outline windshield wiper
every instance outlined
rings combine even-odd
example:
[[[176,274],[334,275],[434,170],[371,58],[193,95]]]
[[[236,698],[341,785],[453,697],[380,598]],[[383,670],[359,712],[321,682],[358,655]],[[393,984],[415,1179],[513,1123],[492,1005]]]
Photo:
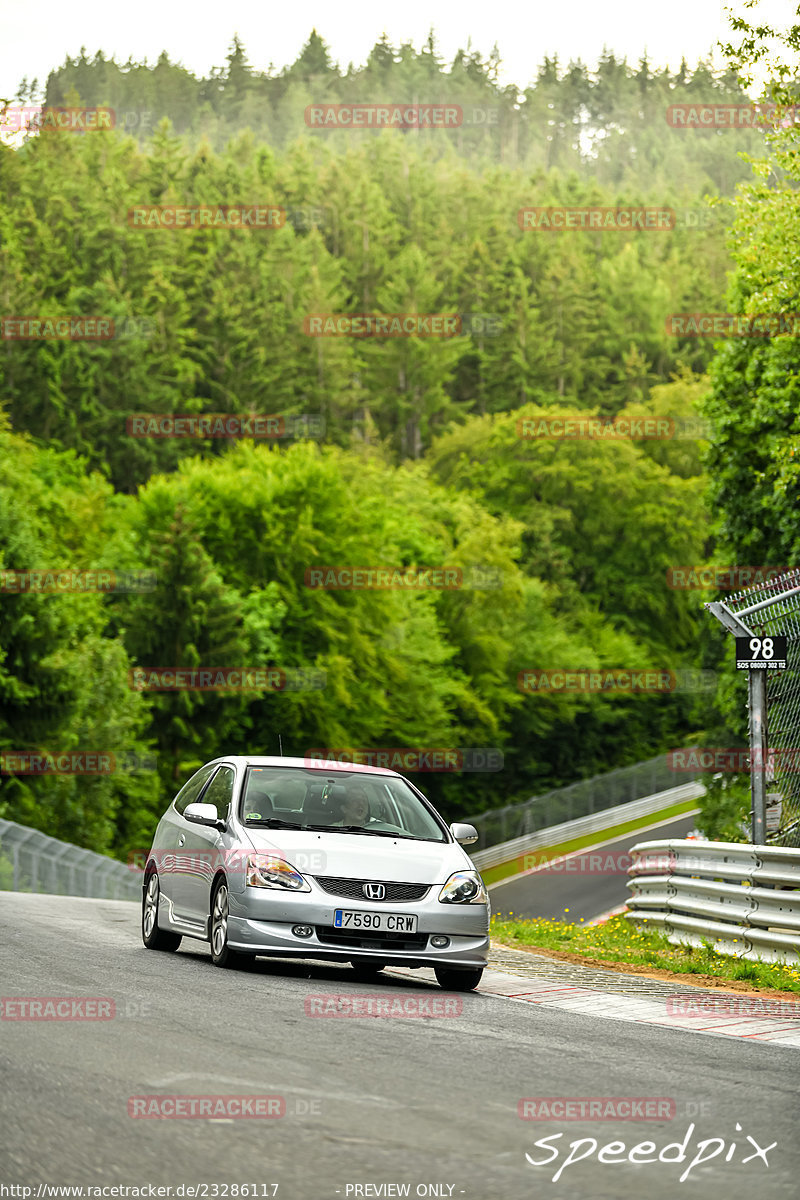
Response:
[[[251,819],[245,821],[247,826],[263,826],[273,828],[293,829],[300,830],[308,827],[287,822],[275,817]]]
[[[302,826],[304,830],[324,832],[343,833],[369,834],[375,836],[389,836],[393,837],[397,835],[379,831],[375,831],[359,826],[324,825],[320,824],[311,824]]]
[[[258,826],[279,829],[288,829],[306,831],[360,834],[372,836],[405,840],[420,840],[429,841],[434,839],[427,838],[395,832],[366,828],[362,826],[347,826],[312,824],[298,825],[273,817],[248,820],[244,823],[249,827]]]
[[[431,840],[424,838],[419,838],[412,835],[360,826],[332,826],[326,828],[330,831],[335,832],[350,833],[404,840]]]

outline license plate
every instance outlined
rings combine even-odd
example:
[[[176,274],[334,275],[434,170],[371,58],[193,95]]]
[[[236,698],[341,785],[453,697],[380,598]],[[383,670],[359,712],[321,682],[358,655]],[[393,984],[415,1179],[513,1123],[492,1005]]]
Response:
[[[417,915],[382,913],[347,910],[334,910],[334,924],[335,928],[414,933],[417,928]]]

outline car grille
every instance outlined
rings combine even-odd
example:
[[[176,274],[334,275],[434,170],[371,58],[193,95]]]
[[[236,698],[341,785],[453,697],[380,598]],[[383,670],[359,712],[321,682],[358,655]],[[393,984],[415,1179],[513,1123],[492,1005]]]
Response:
[[[350,930],[343,930],[328,926],[316,926],[316,936],[322,944],[359,949],[376,949],[397,951],[402,950],[421,950],[427,948],[428,934],[409,934],[386,931],[372,936],[364,936]]]
[[[315,877],[317,882],[326,892],[350,899],[362,900],[371,899],[365,896],[363,889],[364,883],[383,883],[386,893],[382,901],[370,901],[375,903],[390,902],[406,902],[420,900],[426,895],[432,885],[397,882],[388,882],[377,880],[364,880],[341,877]]]

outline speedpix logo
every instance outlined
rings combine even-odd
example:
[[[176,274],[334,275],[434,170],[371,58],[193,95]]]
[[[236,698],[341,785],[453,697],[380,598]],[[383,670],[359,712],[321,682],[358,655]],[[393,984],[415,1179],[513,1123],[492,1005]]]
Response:
[[[596,1138],[588,1137],[574,1140],[569,1143],[569,1152],[552,1177],[552,1182],[557,1182],[567,1167],[596,1155],[597,1163],[607,1165],[665,1163],[685,1164],[690,1152],[694,1154],[689,1164],[679,1177],[678,1182],[684,1183],[694,1168],[709,1162],[726,1152],[724,1162],[736,1161],[737,1150],[741,1157],[738,1161],[743,1165],[759,1158],[769,1168],[768,1153],[777,1145],[777,1141],[762,1147],[756,1139],[747,1133],[745,1143],[734,1139],[729,1146],[723,1137],[714,1137],[698,1140],[696,1149],[692,1144],[696,1126],[692,1121],[682,1140],[668,1143],[658,1152],[656,1143],[651,1140],[639,1142],[628,1149],[627,1142],[616,1140],[599,1146]],[[565,1134],[556,1133],[535,1141],[534,1146],[544,1151],[549,1157],[534,1157],[526,1151],[525,1160],[534,1168],[549,1167],[558,1161],[564,1143],[555,1145]],[[735,1128],[738,1133],[742,1132],[742,1125],[737,1122]],[[752,1148],[753,1152],[745,1156],[747,1150]]]

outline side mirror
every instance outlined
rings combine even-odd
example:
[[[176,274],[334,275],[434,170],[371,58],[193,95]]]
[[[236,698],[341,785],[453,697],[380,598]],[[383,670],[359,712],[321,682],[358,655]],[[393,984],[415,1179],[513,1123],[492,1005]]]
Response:
[[[479,836],[475,827],[469,824],[461,823],[454,823],[450,825],[450,831],[457,842],[461,845],[468,845],[477,842]]]
[[[226,828],[226,823],[218,818],[216,806],[199,802],[195,802],[189,804],[184,811],[183,815],[185,819],[191,822],[220,829]]]

